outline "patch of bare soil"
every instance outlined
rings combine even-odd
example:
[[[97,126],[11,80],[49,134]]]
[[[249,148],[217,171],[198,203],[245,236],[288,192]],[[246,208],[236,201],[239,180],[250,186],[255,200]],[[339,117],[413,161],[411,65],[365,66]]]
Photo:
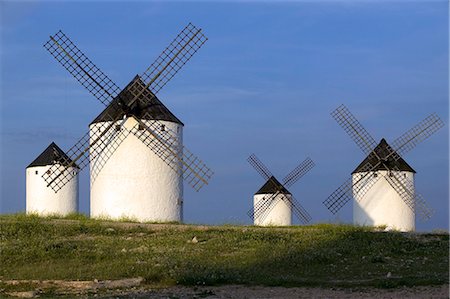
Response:
[[[283,299],[316,298],[327,299],[356,298],[366,299],[370,298],[379,299],[403,298],[420,299],[439,299],[449,298],[449,285],[388,289],[365,288],[351,289],[337,289],[294,287],[290,288],[282,287],[249,286],[237,285],[213,286],[188,287],[178,286],[166,288],[151,288],[142,284],[142,278],[134,278],[130,279],[97,281],[64,281],[60,280],[36,281],[3,281],[8,284],[19,284],[26,283],[34,286],[32,291],[10,292],[5,294],[13,297],[30,298],[45,296],[46,289],[51,289],[54,296],[85,298],[119,298],[123,299],[136,298],[147,298],[154,299],[159,298],[184,299],[197,298],[220,299],[236,298],[245,299]]]
[[[173,287],[165,289],[153,290],[142,290],[131,293],[111,294],[100,298],[121,298],[125,299],[132,298],[177,298],[181,299],[196,298],[221,299],[229,298],[252,299],[280,299],[319,298],[323,299],[360,298],[365,299],[372,298],[377,299],[400,298],[423,299],[434,299],[449,298],[449,286],[424,287],[420,287],[393,289],[373,289],[375,288],[354,290],[348,289],[299,288],[297,287],[291,288],[254,286],[254,287],[234,285],[228,285],[226,286],[204,287]]]
[[[95,293],[104,291],[108,292],[118,290],[129,290],[131,291],[141,285],[143,278],[128,278],[130,279],[109,280],[77,281],[53,280],[16,280],[2,281],[3,284],[16,286],[25,285],[32,290],[13,292],[6,292],[6,294],[13,297],[30,298],[39,297],[40,294],[48,292],[48,290],[52,290],[52,293],[59,295],[79,295],[91,293]]]

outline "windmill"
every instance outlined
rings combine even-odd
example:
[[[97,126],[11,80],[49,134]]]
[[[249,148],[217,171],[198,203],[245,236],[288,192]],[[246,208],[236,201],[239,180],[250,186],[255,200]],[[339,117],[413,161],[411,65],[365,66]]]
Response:
[[[436,114],[432,114],[395,140],[389,145],[384,138],[377,144],[375,140],[364,128],[345,106],[341,105],[331,113],[332,116],[364,153],[368,157],[352,172],[352,177],[348,179],[322,203],[335,215],[345,204],[354,198],[353,213],[353,223],[359,225],[385,225],[392,228],[404,231],[411,231],[415,229],[415,214],[418,213],[423,220],[430,219],[432,211],[426,204],[422,196],[415,190],[414,181],[414,171],[401,156],[410,151],[418,144],[440,129],[444,125],[442,121]]]
[[[283,226],[291,225],[292,221],[292,212],[297,216],[300,221],[306,224],[312,219],[308,213],[287,189],[295,183],[311,169],[314,167],[314,163],[309,157],[302,162],[283,179],[283,183],[279,182],[262,162],[257,158],[255,154],[251,154],[247,160],[267,182],[254,194],[254,206],[248,212],[249,217],[253,219],[255,225],[260,225],[264,226],[268,225]]]
[[[43,216],[52,214],[65,215],[72,213],[78,212],[78,178],[76,174],[78,170],[77,165],[72,163],[70,167],[68,165],[71,161],[69,157],[53,142],[36,158],[26,167],[26,213],[35,213]],[[60,190],[57,194],[47,187],[45,181],[40,177],[49,170],[54,165],[58,165],[62,168],[67,167],[67,171],[71,171],[75,175],[73,179]]]
[[[82,169],[91,163],[91,215],[118,218],[123,216],[136,218],[145,221],[182,221],[182,178],[197,191],[207,184],[213,173],[203,162],[182,145],[182,124],[161,102],[156,95],[207,40],[200,29],[189,23],[150,66],[142,74],[137,76],[122,90],[80,51],[68,37],[60,30],[43,45],[51,55],[97,99],[107,107],[91,124],[90,129],[68,152],[71,161],[66,163],[69,167],[75,163]],[[42,176],[48,186],[57,192],[74,177],[73,173],[55,166]]]

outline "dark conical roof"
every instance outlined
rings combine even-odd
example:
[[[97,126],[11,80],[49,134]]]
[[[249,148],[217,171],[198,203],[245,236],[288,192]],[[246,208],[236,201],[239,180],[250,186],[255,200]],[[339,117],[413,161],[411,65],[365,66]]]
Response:
[[[275,193],[278,191],[279,191],[283,194],[291,194],[273,175],[272,177],[267,180],[267,182],[254,194],[270,194]]]
[[[144,93],[144,95],[150,104],[145,106],[143,106],[141,101],[135,101],[128,110],[128,113],[133,115],[141,119],[147,118],[145,119],[157,120],[161,120],[173,122],[183,125],[183,123],[154,95],[150,100],[151,91],[147,89],[148,94]],[[101,122],[111,121],[111,118],[116,119],[120,118],[126,113],[120,108],[119,99],[126,105],[134,98],[128,90],[131,85],[136,83],[145,86],[139,76],[136,76],[119,94],[90,124]]]
[[[58,162],[63,165],[67,165],[73,161],[53,142],[31,163],[31,164],[26,167],[28,168],[38,166],[43,166],[52,165],[56,163],[54,162]],[[78,167],[75,163],[72,167]]]
[[[416,173],[416,172],[404,159],[400,157],[396,162],[392,155],[387,158],[385,164],[390,168],[396,167],[400,171],[406,171]],[[376,146],[372,152],[375,152],[381,159],[385,159],[393,149],[389,145],[383,137],[377,146]],[[366,172],[363,167],[367,162],[374,166],[378,162],[377,158],[373,155],[369,154],[358,166],[352,173],[352,174],[360,172]],[[387,170],[383,164],[379,164],[373,171],[383,170]]]

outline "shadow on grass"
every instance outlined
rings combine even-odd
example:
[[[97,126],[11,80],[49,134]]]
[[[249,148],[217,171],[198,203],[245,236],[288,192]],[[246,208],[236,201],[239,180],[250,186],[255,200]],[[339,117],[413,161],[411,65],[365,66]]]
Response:
[[[375,232],[371,229],[346,225],[319,225],[284,228],[239,227],[235,226],[200,228],[193,226],[177,229],[177,225],[155,230],[148,226],[112,226],[107,222],[80,217],[77,221],[51,220],[33,216],[17,215],[14,217],[1,217],[0,237],[2,248],[0,276],[4,279],[38,279],[93,280],[143,277],[147,283],[167,286],[175,284],[192,285],[242,284],[249,285],[286,286],[363,287],[367,286],[388,287],[423,285],[436,285],[448,283],[449,234],[412,234],[393,232]]]
[[[252,232],[240,238],[251,239],[255,246],[255,251],[250,255],[243,252],[241,256],[223,260],[212,256],[205,260],[206,257],[187,259],[181,265],[177,265],[180,269],[175,277],[178,283],[189,285],[239,284],[281,286],[363,287],[367,286],[385,288],[405,286],[448,284],[448,235],[433,235],[431,239],[424,235],[417,238],[410,238],[406,234],[394,232],[374,232],[367,229],[343,226],[324,226],[320,229],[306,228],[293,233],[273,232],[269,230],[256,233]]]

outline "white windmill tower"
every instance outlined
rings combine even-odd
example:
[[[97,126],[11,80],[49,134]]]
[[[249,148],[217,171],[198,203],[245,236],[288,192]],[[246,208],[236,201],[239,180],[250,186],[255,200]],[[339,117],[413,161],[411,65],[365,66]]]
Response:
[[[206,37],[193,24],[188,24],[174,40],[142,75],[136,77],[122,90],[103,73],[60,31],[45,44],[46,49],[90,92],[107,107],[90,125],[90,132],[86,134],[69,151],[69,155],[82,169],[91,162],[91,216],[114,218],[128,217],[143,221],[182,221],[183,178],[197,191],[205,184],[212,175],[211,170],[183,146],[182,141],[183,124],[160,102],[156,95],[159,91],[179,70],[206,41]],[[50,187],[55,188],[60,180],[66,179],[62,173],[44,178]]]
[[[278,181],[261,161],[257,157],[253,153],[247,160],[267,182],[254,194],[253,201],[253,209],[249,210],[247,214],[253,219],[254,225],[267,226],[290,226],[292,223],[292,212],[304,223],[307,223],[312,219],[306,211],[286,188],[291,186],[310,170],[314,165],[313,161],[309,158],[306,159],[301,163],[283,179],[283,184]]]
[[[53,142],[26,168],[26,212],[45,216],[55,214],[63,216],[72,213],[78,212],[78,177],[77,175],[78,169],[76,164],[70,164],[73,166],[67,167],[70,160],[64,152]],[[56,168],[70,172],[74,175],[73,179],[62,187],[59,193],[57,193],[50,189],[42,178],[42,175],[51,171]]]
[[[167,130],[177,143],[171,146],[177,156],[182,155],[182,137],[183,123],[174,115],[155,96],[151,99],[152,104],[145,107],[134,107],[133,116],[128,116],[122,111],[111,109],[117,103],[119,96],[90,124],[91,140],[94,140],[99,129],[111,124],[110,118],[122,119],[123,124],[116,128],[125,132],[119,136],[114,136],[117,147],[112,155],[109,151],[100,151],[91,162],[91,216],[96,217],[104,217],[119,218],[124,216],[134,218],[143,221],[156,221],[161,222],[182,221],[183,187],[183,181],[178,171],[174,171],[167,163],[156,154],[136,135],[126,133],[132,131],[139,130],[140,122],[150,127],[155,127],[154,121],[157,120],[160,128],[154,128],[162,133]],[[143,84],[137,76],[130,84]],[[90,150],[94,152],[98,149],[94,145]],[[108,143],[106,136],[103,143]],[[181,165],[172,165],[177,168]]]
[[[375,226],[380,225],[389,225],[390,228],[394,228],[403,231],[413,231],[415,228],[415,216],[414,209],[409,208],[408,204],[402,199],[394,188],[392,188],[388,180],[379,180],[379,177],[389,176],[394,177],[393,171],[396,177],[406,178],[411,184],[409,191],[413,194],[415,193],[414,182],[414,174],[417,172],[402,158],[395,159],[390,155],[393,151],[384,138],[383,138],[373,151],[386,163],[378,163],[378,166],[371,169],[370,173],[364,168],[366,164],[373,165],[377,165],[376,156],[369,154],[357,168],[352,173],[352,181],[354,185],[363,184],[367,187],[374,184],[367,192],[363,191],[359,188],[355,188],[354,197],[355,201],[353,205],[353,220],[354,224]],[[388,165],[388,169],[385,165]]]
[[[415,216],[417,212],[424,219],[429,219],[433,212],[427,207],[423,198],[415,189],[414,182],[415,170],[400,156],[409,151],[422,141],[431,135],[443,126],[443,121],[434,113],[395,140],[389,145],[383,138],[378,145],[375,141],[345,106],[341,105],[331,113],[333,117],[344,129],[367,156],[357,168],[352,172],[352,176],[324,201],[325,206],[335,215],[347,202],[353,200],[353,221],[356,225],[379,226],[386,226],[391,229],[403,231],[415,231]]]

